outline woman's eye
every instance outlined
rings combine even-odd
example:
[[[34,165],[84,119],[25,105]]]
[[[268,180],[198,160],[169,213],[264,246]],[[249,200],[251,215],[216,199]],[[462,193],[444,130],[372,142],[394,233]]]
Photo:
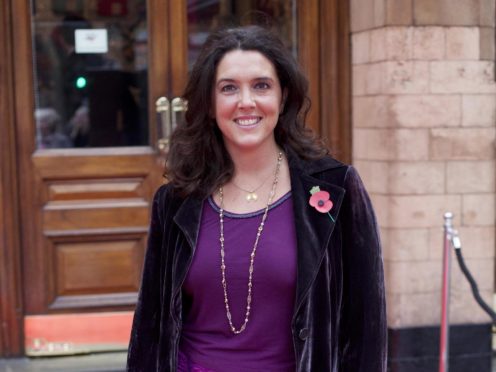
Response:
[[[268,83],[264,82],[259,82],[255,84],[255,88],[258,89],[269,89],[270,87],[270,85]]]
[[[221,92],[232,92],[236,91],[236,86],[231,84],[227,84],[229,85],[225,85],[221,87]]]

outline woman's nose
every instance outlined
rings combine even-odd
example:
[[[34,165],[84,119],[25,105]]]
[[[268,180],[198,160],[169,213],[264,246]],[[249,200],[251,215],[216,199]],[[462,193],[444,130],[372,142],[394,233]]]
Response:
[[[239,107],[254,107],[255,105],[255,101],[252,95],[252,92],[248,89],[241,89],[239,93],[239,101],[238,103]]]

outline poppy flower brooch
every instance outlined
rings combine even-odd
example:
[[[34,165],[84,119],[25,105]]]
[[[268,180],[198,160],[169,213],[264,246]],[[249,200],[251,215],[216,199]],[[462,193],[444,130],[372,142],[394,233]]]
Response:
[[[319,213],[326,213],[330,217],[331,221],[335,223],[335,220],[330,213],[330,211],[333,207],[333,203],[330,199],[330,194],[326,191],[321,191],[319,186],[314,186],[310,191],[311,196],[309,200],[309,204],[316,209]]]

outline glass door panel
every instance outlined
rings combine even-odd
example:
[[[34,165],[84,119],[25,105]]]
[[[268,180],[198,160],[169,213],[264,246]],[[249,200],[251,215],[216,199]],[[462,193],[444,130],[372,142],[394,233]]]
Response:
[[[202,46],[211,31],[220,27],[240,25],[257,24],[268,26],[276,32],[281,38],[289,49],[291,49],[296,57],[297,40],[296,0],[276,0],[272,1],[262,0],[188,0],[187,18],[188,22],[188,65],[190,70],[199,53]]]
[[[37,149],[124,146],[143,146],[149,144],[147,71],[148,67],[148,42],[146,0],[32,0],[32,16],[34,75],[36,142]]]

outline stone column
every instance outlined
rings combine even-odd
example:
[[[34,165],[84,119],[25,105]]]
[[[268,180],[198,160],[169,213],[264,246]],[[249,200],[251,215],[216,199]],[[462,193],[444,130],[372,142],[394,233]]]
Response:
[[[392,371],[437,371],[440,314],[443,232],[443,212],[453,211],[455,227],[459,230],[466,262],[475,277],[482,295],[488,304],[492,304],[495,254],[495,155],[496,103],[495,62],[495,0],[351,0],[352,50],[353,162],[361,174],[373,201],[381,228],[385,261],[389,333],[389,365]],[[473,299],[468,283],[461,273],[453,254],[450,310],[452,359],[450,372],[475,370],[490,372],[491,331],[490,320]]]

